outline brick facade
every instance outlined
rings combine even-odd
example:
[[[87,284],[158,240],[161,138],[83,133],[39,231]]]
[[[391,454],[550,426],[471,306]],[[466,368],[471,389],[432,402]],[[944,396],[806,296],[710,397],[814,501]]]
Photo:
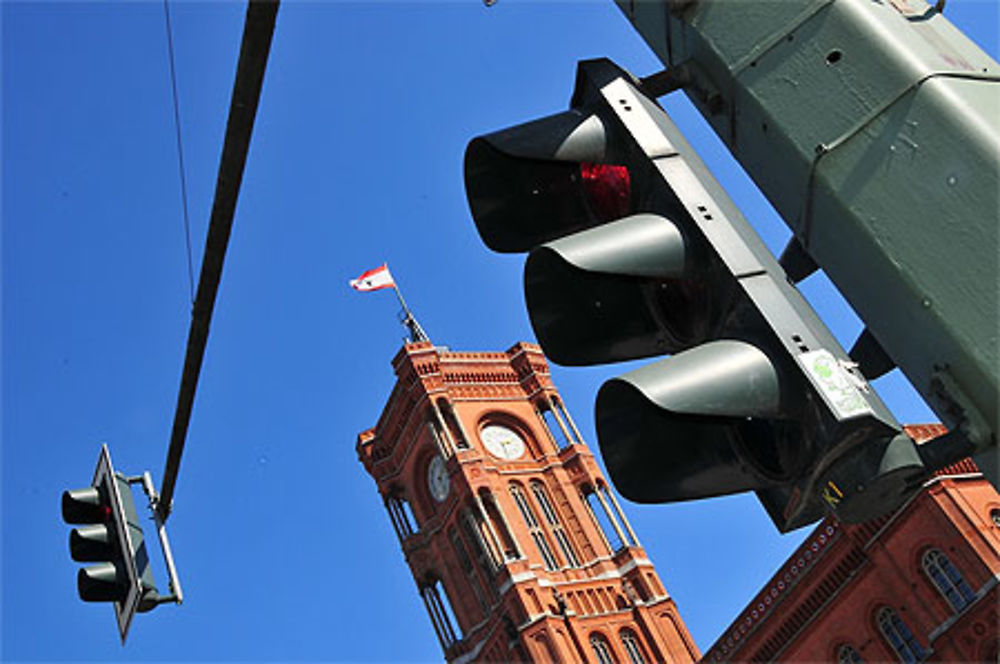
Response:
[[[915,497],[892,515],[859,525],[845,525],[830,517],[823,520],[706,653],[702,662],[905,662],[909,661],[998,662],[998,580],[1000,576],[1000,496],[969,459],[940,470]],[[938,425],[907,426],[907,433],[919,441],[943,434],[945,430]]]

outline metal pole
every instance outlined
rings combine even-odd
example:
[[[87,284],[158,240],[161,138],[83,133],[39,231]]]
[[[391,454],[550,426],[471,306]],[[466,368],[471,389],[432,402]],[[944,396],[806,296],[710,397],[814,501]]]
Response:
[[[404,314],[403,324],[406,326],[410,333],[410,340],[413,342],[426,341],[430,340],[409,309],[397,285],[393,282],[392,287],[399,301]]]
[[[275,23],[279,0],[249,0],[237,71],[233,89],[223,148],[197,292],[193,308],[182,375],[157,511],[163,522],[169,517],[175,485],[208,336],[209,329],[240,188]]]
[[[147,470],[142,476],[126,478],[129,483],[141,483],[144,491],[147,496],[160,542],[161,548],[169,578],[170,595],[158,597],[158,603],[174,602],[180,605],[184,599],[177,571],[172,554],[164,523],[157,508],[159,501],[151,475]]]

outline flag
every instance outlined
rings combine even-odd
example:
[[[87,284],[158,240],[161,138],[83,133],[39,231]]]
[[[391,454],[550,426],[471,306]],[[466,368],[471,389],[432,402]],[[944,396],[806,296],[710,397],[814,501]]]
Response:
[[[386,264],[381,266],[365,272],[356,279],[349,281],[350,286],[356,290],[365,292],[387,288],[396,286]]]

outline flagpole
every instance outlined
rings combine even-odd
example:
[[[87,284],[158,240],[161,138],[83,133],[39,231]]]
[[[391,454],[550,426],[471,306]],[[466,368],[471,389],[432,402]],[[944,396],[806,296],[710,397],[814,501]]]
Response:
[[[393,279],[392,287],[399,301],[401,307],[404,313],[404,318],[403,323],[410,332],[410,342],[429,341],[428,337],[408,307],[399,288]]]
[[[378,268],[364,272],[359,278],[349,281],[349,285],[356,290],[367,292],[391,287],[394,291],[402,309],[402,324],[408,329],[411,343],[429,341],[428,337],[405,302],[400,290],[388,269],[387,262],[382,265]]]

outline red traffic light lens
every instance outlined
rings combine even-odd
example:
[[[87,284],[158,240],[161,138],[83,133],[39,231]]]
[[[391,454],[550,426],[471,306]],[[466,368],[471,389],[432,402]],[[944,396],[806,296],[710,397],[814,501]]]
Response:
[[[610,221],[628,215],[630,211],[631,186],[629,170],[624,166],[585,162],[580,164],[580,173],[582,181],[590,206],[595,214],[604,221]]]

